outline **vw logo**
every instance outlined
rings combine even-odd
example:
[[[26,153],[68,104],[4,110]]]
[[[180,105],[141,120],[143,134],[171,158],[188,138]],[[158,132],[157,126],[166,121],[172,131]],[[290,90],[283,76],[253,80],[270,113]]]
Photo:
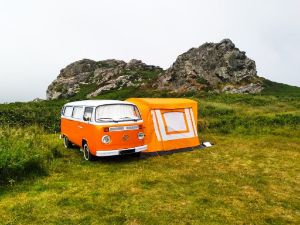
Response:
[[[128,141],[129,137],[126,133],[125,136],[124,134],[122,138],[123,140],[124,141]]]

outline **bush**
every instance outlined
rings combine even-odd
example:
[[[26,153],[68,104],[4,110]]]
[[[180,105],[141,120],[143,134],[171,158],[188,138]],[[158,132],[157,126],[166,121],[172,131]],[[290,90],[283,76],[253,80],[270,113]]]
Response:
[[[4,127],[0,128],[0,185],[6,184],[15,180],[19,180],[25,177],[38,174],[40,175],[46,173],[47,162],[51,161],[53,158],[61,156],[61,152],[60,152],[57,144],[52,141],[48,141],[44,133],[43,129],[33,126],[34,127],[20,128],[16,128]]]
[[[65,102],[63,101],[44,101],[42,102],[18,103],[2,104],[0,108],[0,123],[3,127],[3,125],[19,127],[24,127],[34,125],[38,125],[44,129],[48,132],[60,132],[60,112],[61,108]]]

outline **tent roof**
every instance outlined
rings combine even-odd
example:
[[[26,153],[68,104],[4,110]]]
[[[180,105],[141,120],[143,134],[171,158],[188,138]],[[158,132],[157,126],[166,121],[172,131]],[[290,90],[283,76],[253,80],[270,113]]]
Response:
[[[151,108],[164,108],[168,109],[173,108],[182,108],[195,106],[198,103],[195,101],[190,99],[182,98],[130,98],[125,101],[133,102],[136,104],[141,104],[146,105]]]

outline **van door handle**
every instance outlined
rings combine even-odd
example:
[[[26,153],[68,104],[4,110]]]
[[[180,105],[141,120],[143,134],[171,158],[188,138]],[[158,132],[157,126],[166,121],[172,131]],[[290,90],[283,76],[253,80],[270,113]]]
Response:
[[[82,126],[78,126],[78,128],[82,129],[83,127]]]

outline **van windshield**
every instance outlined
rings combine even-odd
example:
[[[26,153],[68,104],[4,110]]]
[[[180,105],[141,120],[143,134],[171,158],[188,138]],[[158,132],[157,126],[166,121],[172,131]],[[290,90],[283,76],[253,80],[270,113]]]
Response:
[[[100,106],[96,108],[96,121],[99,122],[113,122],[132,121],[136,121],[141,119],[140,114],[136,106],[127,104],[112,104],[110,105],[106,105]]]

